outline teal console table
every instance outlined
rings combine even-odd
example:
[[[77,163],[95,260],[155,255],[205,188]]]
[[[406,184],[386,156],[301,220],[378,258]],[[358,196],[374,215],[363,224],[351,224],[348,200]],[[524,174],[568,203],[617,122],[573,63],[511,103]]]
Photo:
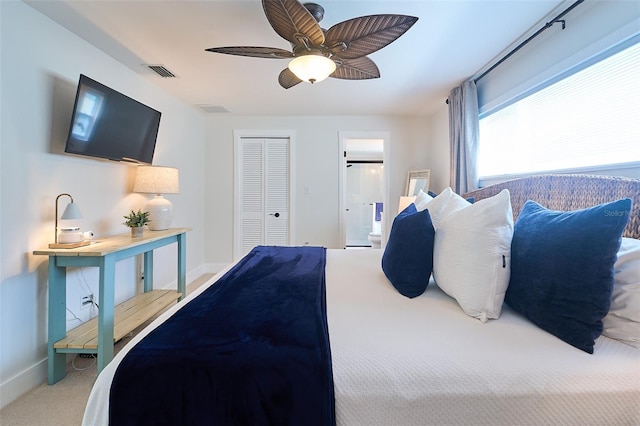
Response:
[[[48,318],[48,383],[52,385],[66,376],[66,353],[97,353],[97,368],[98,374],[114,357],[114,343],[177,300],[182,300],[186,294],[186,234],[191,228],[172,228],[164,231],[145,231],[142,237],[132,238],[129,233],[101,239],[87,246],[68,249],[52,249],[34,250],[33,255],[49,255],[48,268],[49,287]],[[66,330],[66,267],[99,267],[99,281],[98,300],[100,308],[97,317],[68,332]],[[144,292],[114,307],[115,262],[144,253]],[[169,290],[153,290],[153,249],[177,242],[177,291]]]

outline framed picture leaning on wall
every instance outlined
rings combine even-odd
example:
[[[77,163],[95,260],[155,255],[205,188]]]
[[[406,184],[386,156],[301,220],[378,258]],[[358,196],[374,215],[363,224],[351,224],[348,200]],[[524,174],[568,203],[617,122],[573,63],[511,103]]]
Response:
[[[430,169],[425,169],[423,170],[419,170],[409,171],[407,177],[407,181],[405,195],[408,196],[417,196],[420,190],[426,193],[429,189],[430,177]]]

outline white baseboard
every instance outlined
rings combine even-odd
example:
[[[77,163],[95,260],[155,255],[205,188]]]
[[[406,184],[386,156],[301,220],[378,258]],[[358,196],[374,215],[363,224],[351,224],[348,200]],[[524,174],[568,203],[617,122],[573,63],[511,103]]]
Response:
[[[204,274],[216,274],[224,269],[229,266],[228,264],[216,263],[211,263],[209,264],[203,264],[196,268],[188,272],[186,278],[187,285],[200,277]],[[166,285],[161,289],[177,289],[177,278]]]
[[[207,272],[216,274],[222,271],[230,265],[227,263],[212,263],[210,264],[206,264],[206,270]]]
[[[47,358],[45,358],[1,384],[0,385],[0,409],[12,402],[24,394],[42,384],[47,378]]]

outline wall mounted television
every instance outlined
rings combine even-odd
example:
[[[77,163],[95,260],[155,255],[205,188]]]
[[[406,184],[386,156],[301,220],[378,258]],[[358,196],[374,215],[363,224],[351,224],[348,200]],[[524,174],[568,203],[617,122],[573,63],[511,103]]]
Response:
[[[161,116],[160,112],[102,84],[86,76],[81,74],[79,79],[69,132],[65,148],[66,153],[88,156],[117,161],[123,161],[148,164],[152,163]]]

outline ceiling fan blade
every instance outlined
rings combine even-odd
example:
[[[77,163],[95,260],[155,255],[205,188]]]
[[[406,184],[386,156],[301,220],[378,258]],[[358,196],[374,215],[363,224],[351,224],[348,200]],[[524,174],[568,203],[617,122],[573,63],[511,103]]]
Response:
[[[267,47],[235,46],[237,47],[225,47],[209,48],[205,50],[210,52],[241,56],[260,58],[272,58],[277,59],[290,58],[294,57],[292,53],[283,49]]]
[[[323,31],[314,17],[298,0],[262,0],[263,6],[266,17],[273,28],[280,36],[295,45],[300,45],[300,36],[305,37],[312,44],[317,46],[322,45],[325,39]]]
[[[337,63],[337,68],[329,77],[350,80],[359,80],[379,78],[380,74],[378,67],[369,57],[361,57],[354,59],[341,61],[341,63]]]
[[[297,77],[293,72],[288,69],[290,68],[285,68],[279,75],[278,80],[279,84],[286,89],[290,88],[302,82],[302,80]]]
[[[336,55],[344,59],[354,59],[368,55],[386,46],[404,34],[419,18],[403,15],[386,14],[365,16],[352,19],[334,25],[327,31],[325,44]]]

